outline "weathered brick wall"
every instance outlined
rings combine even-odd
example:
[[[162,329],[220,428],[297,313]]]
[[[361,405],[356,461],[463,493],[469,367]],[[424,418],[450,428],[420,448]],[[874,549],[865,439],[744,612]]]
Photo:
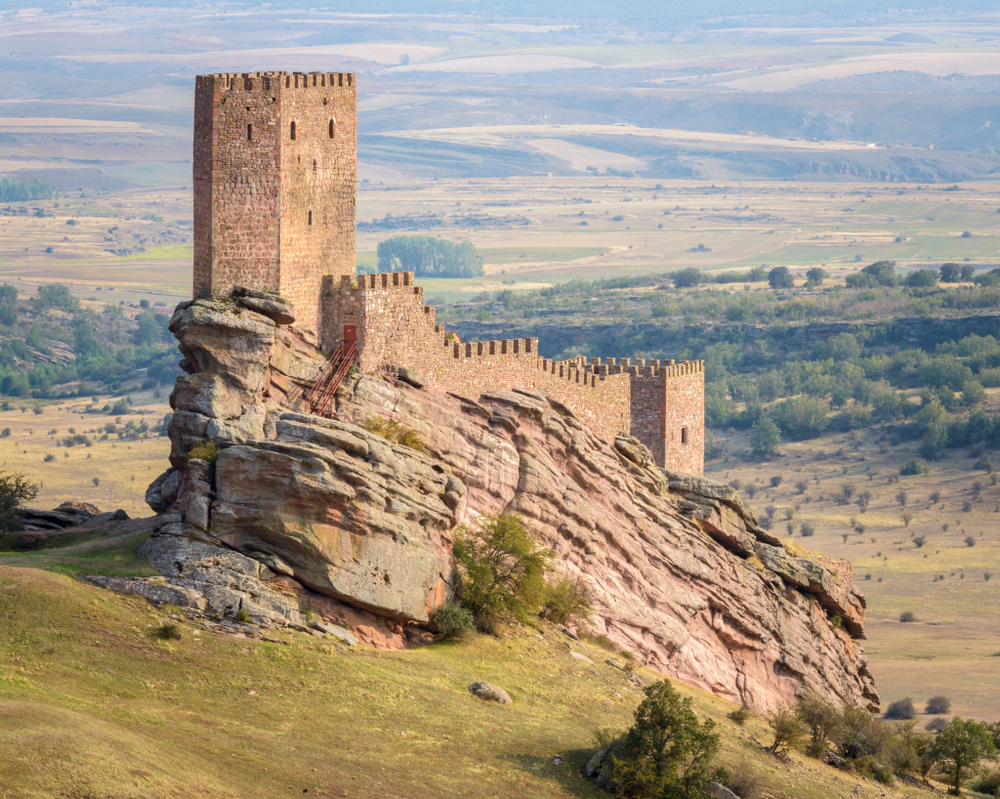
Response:
[[[198,76],[196,82],[193,165],[194,221],[194,296],[223,294],[240,283],[268,290],[278,290],[279,213],[278,192],[280,179],[277,155],[279,144],[273,83],[255,73],[248,75],[223,74]]]
[[[284,76],[279,98],[281,138],[280,158],[281,164],[280,293],[294,304],[298,325],[317,328],[323,276],[353,277],[355,272],[356,122],[356,81],[353,73],[299,73]]]
[[[672,470],[702,475],[704,468],[704,365],[702,361],[686,361],[663,368],[666,375],[664,380],[665,390],[664,412],[665,424],[664,449],[664,466]]]
[[[196,84],[193,168],[194,188],[194,294],[198,296],[226,294],[237,284],[283,293],[295,306],[299,326],[314,329],[318,326],[322,276],[355,274],[356,76],[349,73],[309,73],[263,72],[198,76]]]
[[[389,366],[407,366],[418,370],[438,389],[476,398],[487,391],[498,390],[542,388],[574,410],[600,434],[608,438],[629,432],[629,374],[602,374],[581,359],[559,363],[538,357],[536,338],[467,343],[435,323],[434,308],[424,305],[423,289],[414,285],[411,272],[359,276],[354,288],[347,277],[335,289],[332,278],[324,283],[324,314],[323,347],[329,353],[342,341],[344,325],[355,327],[360,370],[373,372]]]

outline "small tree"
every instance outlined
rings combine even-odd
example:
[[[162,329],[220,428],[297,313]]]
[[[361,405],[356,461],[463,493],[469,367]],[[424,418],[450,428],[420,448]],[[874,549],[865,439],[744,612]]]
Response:
[[[896,495],[896,500],[900,505],[900,506],[905,508],[908,500],[908,495],[906,491],[900,490]]]
[[[38,485],[31,483],[24,474],[18,473],[7,474],[0,472],[0,532],[11,532],[23,530],[23,525],[16,513],[25,503],[34,499],[38,493]]]
[[[794,286],[794,278],[787,266],[776,266],[768,274],[768,283],[773,288],[790,288]]]
[[[996,754],[993,737],[988,727],[984,724],[956,717],[941,730],[931,747],[931,751],[942,772],[953,781],[950,791],[953,795],[960,795],[963,779],[974,776],[981,768],[980,761],[985,758],[994,759]]]
[[[799,747],[805,735],[805,730],[794,712],[786,708],[779,708],[767,719],[774,735],[770,750],[775,756],[782,756],[791,750]]]
[[[454,552],[457,569],[457,593],[460,600],[473,614],[480,630],[493,632],[497,623],[507,621],[524,621],[538,610],[544,594],[545,580],[554,553],[538,545],[535,535],[524,527],[519,517],[511,514],[484,517],[476,529],[459,528],[455,537]]]
[[[812,267],[806,273],[806,277],[807,279],[806,286],[810,288],[821,285],[828,276],[827,271],[819,267]]]
[[[700,722],[691,707],[691,698],[681,698],[666,679],[644,688],[645,697],[635,712],[633,725],[613,754],[613,778],[623,795],[645,799],[672,797],[676,799],[701,799],[702,788],[712,776],[711,763],[721,744],[712,719]]]
[[[912,514],[904,513],[901,517],[904,524],[904,527],[908,527],[913,518]]]
[[[754,455],[759,458],[768,458],[774,456],[781,441],[780,430],[774,422],[765,417],[757,421],[753,426],[750,433],[750,444]]]

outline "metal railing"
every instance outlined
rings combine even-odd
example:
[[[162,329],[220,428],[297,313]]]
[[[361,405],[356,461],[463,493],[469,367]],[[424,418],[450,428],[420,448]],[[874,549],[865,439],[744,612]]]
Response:
[[[349,370],[353,366],[357,356],[356,342],[352,341],[346,345],[340,344],[331,356],[327,365],[320,374],[305,398],[314,415],[324,416],[339,387]]]

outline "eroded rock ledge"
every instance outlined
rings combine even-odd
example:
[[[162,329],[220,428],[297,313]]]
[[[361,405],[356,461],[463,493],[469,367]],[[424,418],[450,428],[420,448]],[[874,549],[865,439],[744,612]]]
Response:
[[[809,690],[844,701],[878,703],[877,693],[858,639],[863,637],[864,601],[841,566],[791,554],[762,529],[731,488],[701,478],[662,472],[635,439],[600,440],[568,409],[539,392],[501,391],[470,398],[429,392],[413,380],[361,375],[348,379],[337,394],[336,421],[303,413],[298,398],[325,363],[308,338],[240,301],[199,300],[180,305],[170,325],[181,343],[186,371],[172,394],[171,469],[151,485],[146,500],[163,515],[159,535],[184,538],[233,551],[261,565],[263,582],[278,581],[369,619],[380,617],[396,644],[408,642],[449,594],[453,529],[482,515],[510,510],[521,514],[557,554],[561,571],[586,577],[594,593],[596,610],[592,626],[663,673],[729,698],[768,709]],[[391,418],[421,433],[427,453],[389,443],[362,426],[371,417]]]

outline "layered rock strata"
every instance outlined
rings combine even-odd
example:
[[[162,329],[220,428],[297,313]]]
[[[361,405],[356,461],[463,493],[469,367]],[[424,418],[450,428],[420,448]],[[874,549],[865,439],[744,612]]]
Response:
[[[540,392],[496,391],[472,399],[419,389],[420,380],[351,376],[337,394],[336,420],[311,416],[299,399],[325,363],[310,341],[295,331],[241,301],[199,300],[180,306],[170,325],[180,341],[186,371],[173,393],[172,468],[151,485],[146,500],[170,520],[160,531],[241,553],[268,570],[267,574],[357,613],[381,617],[389,630],[425,627],[434,610],[451,595],[451,546],[455,528],[486,514],[516,511],[557,554],[559,571],[585,577],[596,600],[592,627],[664,674],[765,710],[808,690],[839,700],[877,704],[877,693],[858,639],[863,638],[864,602],[846,574],[815,559],[792,555],[761,527],[731,489],[701,478],[662,472],[636,439],[601,440],[567,408]],[[420,434],[426,452],[388,442],[370,421],[391,419]],[[396,641],[416,640],[398,632]]]

